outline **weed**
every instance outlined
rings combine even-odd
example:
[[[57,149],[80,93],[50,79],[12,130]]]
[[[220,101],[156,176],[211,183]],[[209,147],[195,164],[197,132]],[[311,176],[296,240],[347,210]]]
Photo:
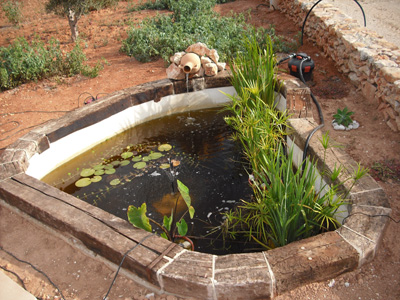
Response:
[[[20,23],[22,19],[22,15],[21,8],[22,4],[20,3],[21,2],[8,0],[1,5],[4,12],[6,16],[10,23],[17,24],[19,24]]]

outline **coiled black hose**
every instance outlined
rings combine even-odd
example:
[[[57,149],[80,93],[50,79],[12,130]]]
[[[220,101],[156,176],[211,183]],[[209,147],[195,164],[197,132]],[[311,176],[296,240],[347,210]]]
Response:
[[[309,15],[316,5],[317,5],[323,0],[319,0],[314,4],[308,12],[306,16],[304,21],[303,22],[301,33],[301,38],[300,42],[302,46],[303,44],[303,37],[305,24]],[[362,12],[364,21],[364,27],[366,27],[366,19],[364,11],[362,7],[358,1],[356,0],[354,0],[360,8]]]

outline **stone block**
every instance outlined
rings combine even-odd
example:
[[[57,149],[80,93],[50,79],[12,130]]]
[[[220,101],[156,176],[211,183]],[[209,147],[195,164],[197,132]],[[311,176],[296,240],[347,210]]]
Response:
[[[352,202],[353,205],[364,205],[380,207],[390,208],[390,205],[385,193],[382,188],[374,188],[376,189],[362,191],[358,192],[350,192],[350,198]]]
[[[388,217],[392,209],[383,207],[375,207],[360,205],[353,205],[349,217],[346,218],[342,227],[336,231],[352,246],[356,249],[359,254],[359,266],[363,265],[364,263],[369,262],[374,258],[377,250],[383,237],[384,232],[388,222]]]
[[[329,232],[310,238],[292,243],[288,245],[265,252],[275,278],[277,294],[281,294],[300,286],[314,282],[322,281],[333,278],[343,273],[355,269],[358,265],[358,253],[345,241],[335,232]]]
[[[264,253],[259,252],[259,253],[236,254],[216,257],[214,274],[214,282],[216,297],[216,299],[241,299],[245,300],[250,299],[272,299],[273,297],[275,287],[271,276],[272,274],[269,269]]]
[[[213,274],[213,255],[197,252],[187,251],[185,250],[170,263],[159,269],[158,273],[158,277],[161,288],[165,291],[180,295],[186,297],[201,297],[201,299],[214,299],[214,290],[212,282]]]

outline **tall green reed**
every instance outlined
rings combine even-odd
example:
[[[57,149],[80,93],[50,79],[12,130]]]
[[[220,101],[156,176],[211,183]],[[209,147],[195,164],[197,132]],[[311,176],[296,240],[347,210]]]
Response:
[[[338,194],[339,187],[343,182],[330,186],[322,181],[324,174],[320,177],[316,170],[314,162],[307,159],[304,163],[304,169],[295,167],[293,159],[293,149],[288,149],[286,144],[287,124],[288,114],[275,110],[275,58],[272,52],[272,45],[270,41],[266,45],[266,49],[261,50],[254,35],[246,41],[247,50],[233,59],[231,66],[232,74],[231,81],[238,95],[226,95],[231,98],[232,102],[226,109],[232,111],[232,116],[226,118],[226,122],[234,129],[234,137],[241,143],[251,171],[251,184],[254,194],[252,201],[243,201],[236,209],[225,214],[226,219],[220,228],[225,235],[234,238],[243,236],[258,243],[263,247],[268,249],[283,246],[294,241],[306,238],[322,232],[336,229],[340,225],[334,216],[345,203],[344,199],[349,194]],[[364,170],[359,166],[351,177],[353,184],[365,174]],[[330,146],[329,137],[325,135],[322,142],[325,150],[324,161],[327,150]],[[332,172],[332,181],[338,178],[343,168],[339,167]],[[318,182],[320,187],[318,192],[315,187]]]

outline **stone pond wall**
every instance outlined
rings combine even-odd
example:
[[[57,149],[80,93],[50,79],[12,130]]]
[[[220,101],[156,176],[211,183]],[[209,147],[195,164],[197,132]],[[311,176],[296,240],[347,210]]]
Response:
[[[312,11],[307,20],[304,30],[304,38],[308,37],[320,47],[326,56],[331,58],[336,64],[340,71],[347,75],[355,86],[361,90],[367,101],[376,102],[376,107],[380,110],[387,125],[394,131],[400,131],[400,49],[395,45],[390,43],[373,31],[361,26],[353,19],[343,13],[328,1],[321,1]],[[280,0],[275,8],[280,10],[301,27],[308,12],[317,0]]]

